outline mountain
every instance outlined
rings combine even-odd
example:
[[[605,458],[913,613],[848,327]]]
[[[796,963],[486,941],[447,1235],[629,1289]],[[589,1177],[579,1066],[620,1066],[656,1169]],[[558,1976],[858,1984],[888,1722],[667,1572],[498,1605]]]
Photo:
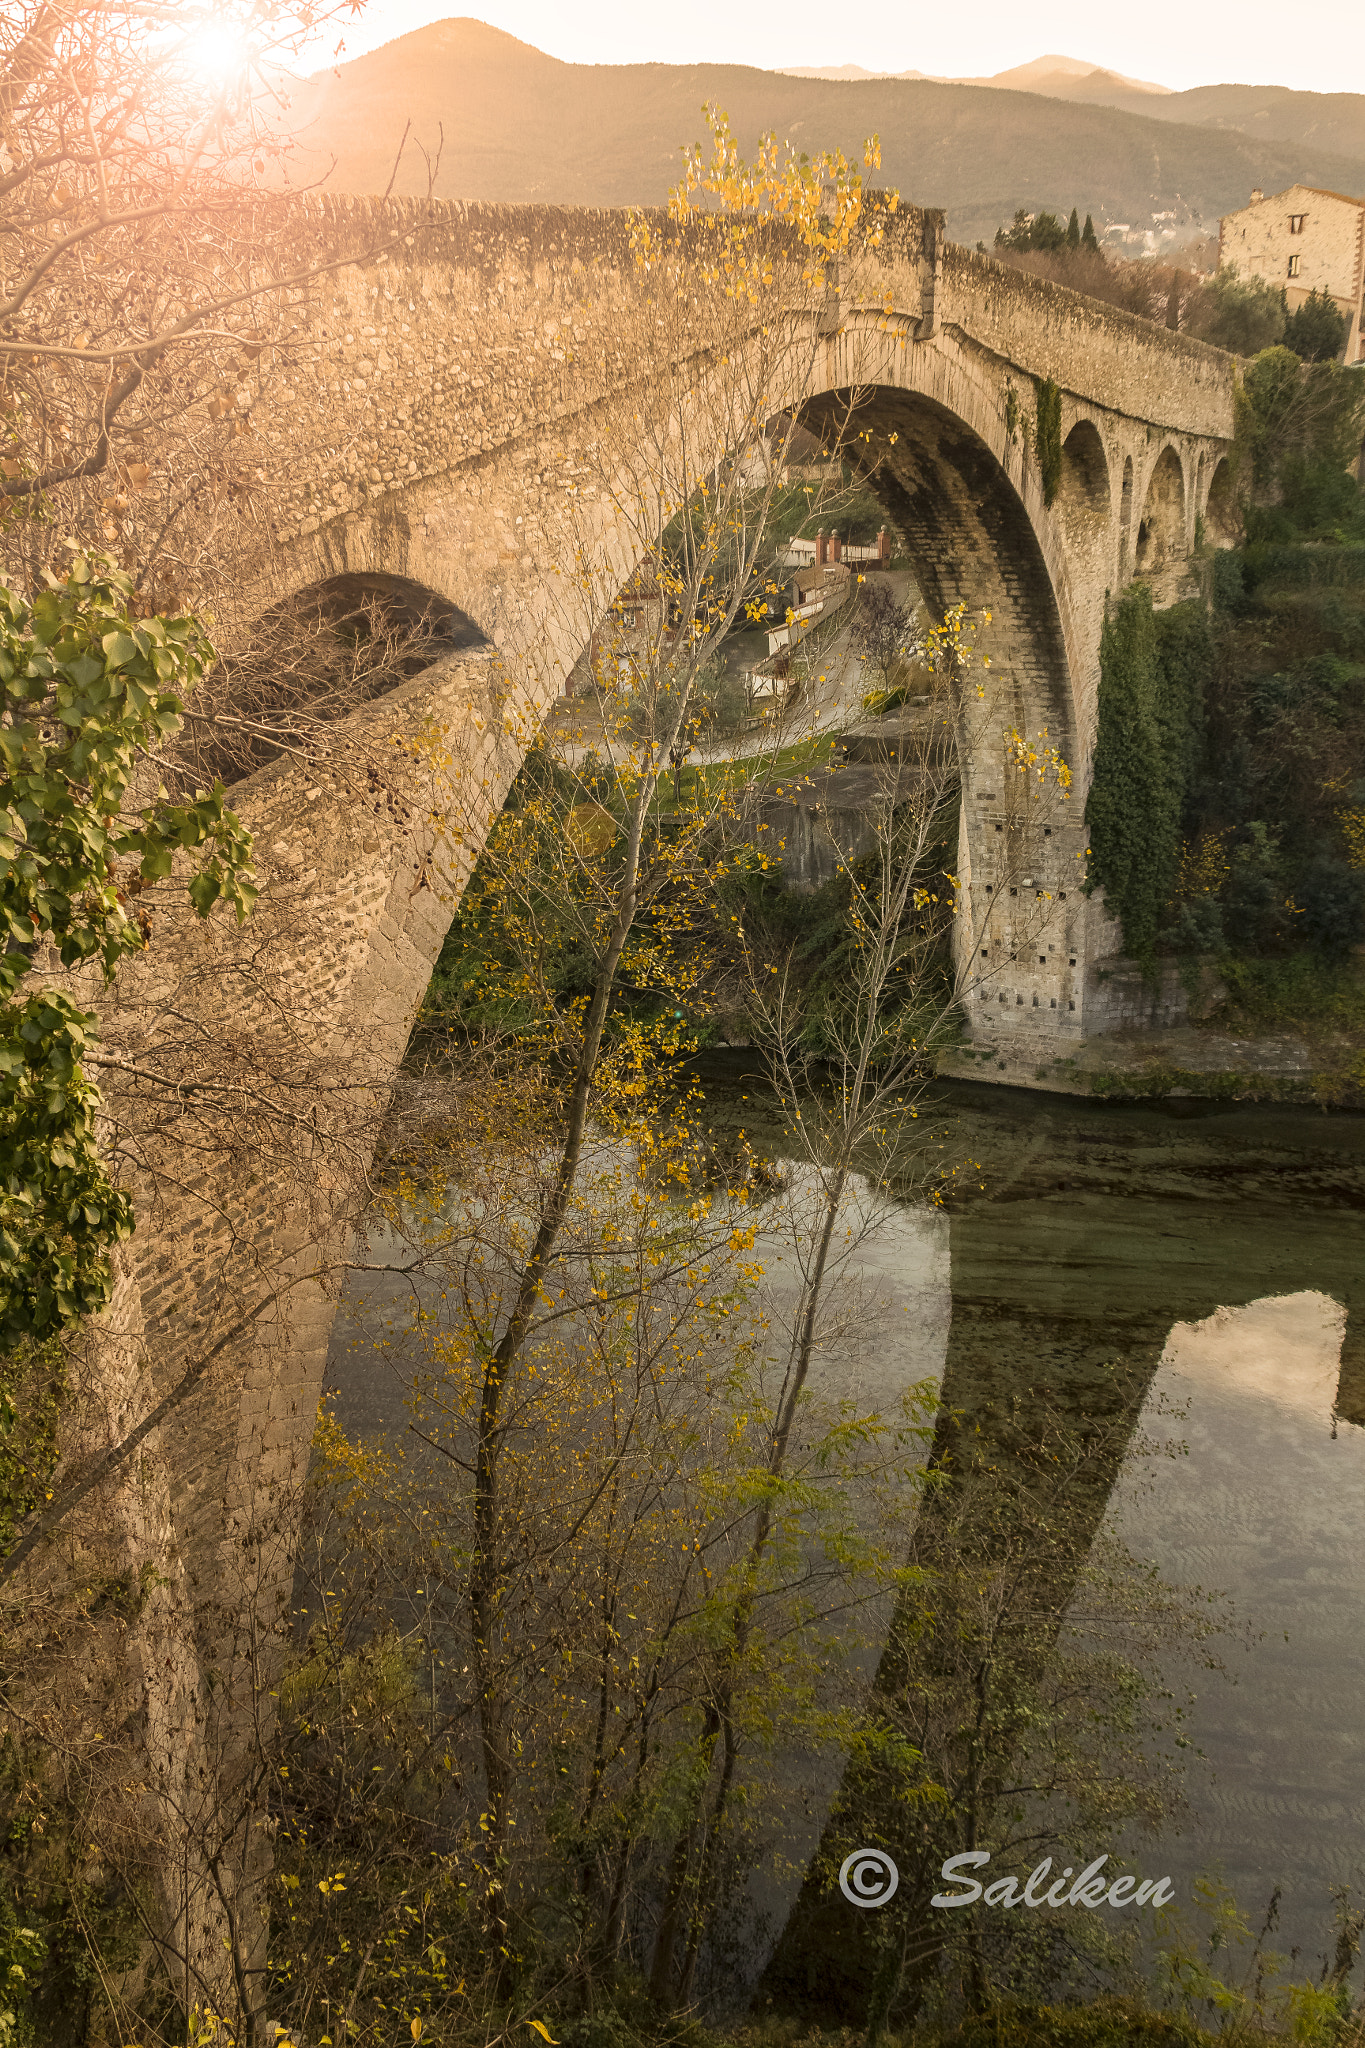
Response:
[[[896,73],[874,72],[856,64],[845,64],[837,67],[795,68],[784,68],[780,75],[787,77],[845,82],[876,79],[901,78],[921,78],[927,75],[918,72]]]
[[[968,242],[989,239],[1017,208],[1092,211],[1096,221],[1144,224],[1162,215],[1179,231],[1244,204],[1254,185],[1272,192],[1296,181],[1365,192],[1365,163],[1313,142],[1263,138],[1234,129],[1151,118],[1181,96],[1142,94],[1143,114],[1002,87],[911,79],[839,81],[800,78],[728,64],[591,66],[566,64],[480,22],[462,18],[429,25],[296,87],[290,124],[302,137],[292,176],[296,184],[325,178],[331,189],[375,194],[388,188],[405,122],[413,125],[392,190],[417,195],[428,189],[424,148],[438,165],[434,190],[442,197],[612,206],[661,203],[679,171],[679,146],[703,135],[702,102],[717,100],[746,150],[770,127],[802,149],[839,146],[857,158],[869,132],[881,137],[883,180],[917,203],[946,207],[950,235]]]
[[[1029,91],[1050,97],[1110,106],[1160,120],[1237,129],[1262,142],[1284,143],[1365,161],[1365,93],[1312,93],[1278,86],[1210,85],[1177,92],[1063,56],[1045,56],[986,78],[943,81]],[[789,71],[784,75],[831,79],[922,78],[923,73],[873,73],[853,64],[836,69]]]
[[[975,85],[1040,93],[1050,97],[1084,99],[1109,104],[1109,94],[1164,96],[1171,90],[1167,87],[1133,79],[1066,56],[1046,55],[1028,63],[987,77],[935,78],[933,82]],[[922,80],[934,76],[913,70],[896,73],[872,72],[854,63],[836,67],[808,68],[783,67],[782,76],[839,81],[882,79]]]
[[[1170,89],[1158,84],[1131,79],[1080,60],[1058,55],[1044,55],[1028,63],[984,78],[960,79],[953,82],[1040,93],[1050,97],[1092,99],[1097,97],[1096,81],[1105,81],[1100,90],[1123,91],[1133,95],[1165,97]]]
[[[1126,83],[1122,87],[1105,84],[1095,96],[1107,104],[1158,119],[1240,130],[1261,142],[1317,149],[1355,159],[1365,159],[1365,93],[1313,93],[1276,86],[1212,85],[1140,100]],[[1112,74],[1095,73],[1096,79],[1112,79]],[[1365,192],[1358,180],[1353,191]]]

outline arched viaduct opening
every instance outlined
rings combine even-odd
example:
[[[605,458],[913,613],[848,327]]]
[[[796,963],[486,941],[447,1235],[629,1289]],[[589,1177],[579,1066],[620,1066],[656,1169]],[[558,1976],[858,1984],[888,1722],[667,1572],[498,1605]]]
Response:
[[[1080,842],[1069,810],[1038,802],[1009,752],[1009,734],[1053,746],[1069,765],[1078,753],[1077,698],[1059,594],[1032,515],[995,452],[965,420],[927,396],[885,385],[857,395],[836,391],[808,402],[801,416],[829,435],[843,425],[847,454],[900,533],[930,614],[940,618],[956,605],[989,617],[975,643],[985,662],[968,676],[957,737],[961,783],[957,965],[966,1019],[974,1035],[1079,1030],[1081,999],[1076,932],[1080,905],[1073,853]],[[1075,542],[1081,576],[1100,575],[1109,537],[1107,464],[1098,432],[1086,421],[1067,438],[1057,519],[1067,549]]]
[[[1157,576],[1171,564],[1185,555],[1185,478],[1180,459],[1174,448],[1169,445],[1161,451],[1149,483],[1138,529],[1135,568],[1138,576]]]
[[[228,789],[316,737],[319,728],[336,724],[388,694],[441,658],[491,646],[478,624],[447,597],[413,577],[377,569],[338,573],[302,586],[258,617],[235,650],[222,656],[193,698],[179,753],[192,780],[221,779]]]
[[[1205,520],[1208,535],[1217,548],[1235,547],[1240,536],[1240,517],[1236,500],[1232,464],[1229,458],[1223,457],[1215,466],[1208,493]]]
[[[1062,447],[1062,473],[1055,507],[1065,534],[1068,561],[1089,582],[1106,583],[1111,546],[1112,514],[1108,460],[1099,431],[1093,422],[1083,418],[1073,426]]]

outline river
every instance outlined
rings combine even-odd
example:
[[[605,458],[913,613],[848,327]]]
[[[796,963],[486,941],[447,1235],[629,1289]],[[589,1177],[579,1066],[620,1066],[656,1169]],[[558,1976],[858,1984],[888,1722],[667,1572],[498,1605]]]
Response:
[[[1185,1101],[1112,1104],[959,1082],[940,1087],[906,1172],[913,1181],[927,1156],[978,1165],[958,1175],[947,1206],[950,1312],[943,1363],[943,1403],[983,1420],[1050,1403],[1080,1420],[1113,1410],[1113,1366],[1126,1372],[1134,1426],[1112,1480],[1104,1522],[1169,1579],[1227,1595],[1232,1617],[1224,1679],[1172,1660],[1169,1678],[1196,1691],[1185,1734],[1193,1745],[1188,1814],[1155,1845],[1133,1848],[1141,1867],[1169,1871],[1183,1899],[1199,1874],[1221,1875],[1258,1927],[1274,1890],[1281,1890],[1276,1946],[1314,1958],[1330,1943],[1333,1883],[1365,1888],[1365,1116]],[[757,1143],[783,1149],[779,1127],[763,1123],[762,1092],[745,1083],[742,1054],[709,1063],[707,1100],[715,1115],[741,1119]],[[909,1210],[902,1233],[906,1260],[922,1259],[922,1220]],[[1181,1446],[1176,1456],[1142,1456],[1142,1442]],[[879,1258],[894,1269],[894,1246],[882,1237]]]
[[[1081,1542],[1108,1528],[1170,1579],[1226,1596],[1234,1625],[1224,1644],[1226,1677],[1171,1659],[1169,1681],[1194,1693],[1187,1723],[1190,1809],[1154,1843],[1101,1844],[1171,1876],[1178,1898],[1189,1901],[1199,1874],[1222,1876],[1258,1926],[1273,1891],[1281,1893],[1275,1947],[1302,1952],[1301,1971],[1331,1944],[1332,1885],[1365,1882],[1365,1116],[1305,1109],[1187,1102],[1107,1103],[965,1083],[940,1086],[904,1157],[904,1200],[876,1233],[866,1260],[891,1312],[906,1316],[897,1349],[876,1355],[887,1384],[927,1375],[941,1379],[942,1402],[1007,1447],[1041,1406],[1108,1425],[1113,1454]],[[702,1062],[710,1122],[743,1127],[759,1152],[784,1156],[784,1131],[742,1051]],[[342,1313],[329,1369],[343,1426],[362,1432],[392,1420],[363,1322]],[[926,1163],[973,1164],[956,1175],[944,1211],[929,1217],[915,1195]],[[1176,1455],[1143,1455],[1144,1442],[1176,1446]]]

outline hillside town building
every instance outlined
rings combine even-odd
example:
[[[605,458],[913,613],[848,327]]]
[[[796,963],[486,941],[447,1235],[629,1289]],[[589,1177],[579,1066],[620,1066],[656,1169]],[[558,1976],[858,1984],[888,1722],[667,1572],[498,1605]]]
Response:
[[[1284,290],[1289,311],[1294,312],[1314,290],[1328,292],[1349,324],[1343,359],[1350,364],[1365,359],[1365,329],[1362,322],[1362,289],[1365,284],[1365,198],[1353,198],[1335,192],[1296,184],[1268,198],[1258,189],[1253,190],[1249,206],[1220,219],[1219,268],[1235,267],[1242,277],[1255,277]]]

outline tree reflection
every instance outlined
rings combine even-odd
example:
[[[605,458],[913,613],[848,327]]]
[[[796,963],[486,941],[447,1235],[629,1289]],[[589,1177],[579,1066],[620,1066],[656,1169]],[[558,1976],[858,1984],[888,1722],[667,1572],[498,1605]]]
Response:
[[[1174,1320],[1201,1321],[1221,1305],[1314,1286],[1348,1308],[1335,1417],[1365,1420],[1360,1284],[1339,1237],[1315,1229],[1311,1213],[1257,1217],[1206,1204],[1176,1217],[1153,1273],[1153,1235],[1133,1227],[1132,1195],[1047,1198],[981,1203],[952,1219],[953,1316],[930,1490],[910,1546],[907,1575],[874,1683],[864,1738],[850,1758],[821,1841],[760,1988],[760,2003],[844,2023],[909,2025],[931,2000],[974,2009],[1068,1979],[1093,1991],[1121,1960],[1122,1926],[1116,1914],[937,1911],[930,1906],[944,1859],[974,1846],[991,1849],[991,1874],[1025,1873],[1043,1853],[1078,1868],[1135,1823],[1156,1827],[1179,1805],[1180,1707],[1158,1680],[1160,1657],[1183,1635],[1217,1663],[1209,1615],[1116,1545],[1102,1524]],[[843,1856],[863,1843],[886,1847],[900,1866],[899,1896],[885,1913],[851,1912],[834,1882]]]

